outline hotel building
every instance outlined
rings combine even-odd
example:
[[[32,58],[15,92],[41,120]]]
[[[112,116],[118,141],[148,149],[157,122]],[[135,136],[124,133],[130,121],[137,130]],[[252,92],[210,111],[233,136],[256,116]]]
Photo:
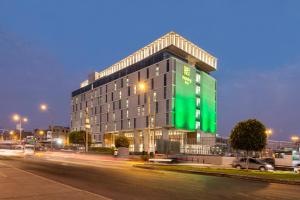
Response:
[[[217,69],[217,59],[207,52],[178,34],[174,32],[170,32],[102,71],[90,74],[87,79],[80,84],[80,88],[72,92],[71,107],[71,131],[87,130],[91,135],[93,145],[113,147],[116,136],[125,135],[130,141],[130,151],[138,152],[145,151],[152,152],[157,150],[158,140],[169,141],[176,141],[180,146],[182,151],[186,151],[189,146],[188,139],[197,141],[191,145],[196,145],[199,139],[205,137],[216,137],[216,80],[209,74]]]

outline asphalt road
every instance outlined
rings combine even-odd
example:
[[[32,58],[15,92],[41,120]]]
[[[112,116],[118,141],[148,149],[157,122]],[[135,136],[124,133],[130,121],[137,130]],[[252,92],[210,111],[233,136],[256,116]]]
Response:
[[[281,200],[285,199],[300,200],[300,186],[278,184],[247,181],[243,180],[228,178],[177,173],[156,171],[133,168],[129,164],[112,161],[104,162],[100,167],[80,165],[68,162],[60,161],[52,161],[40,159],[21,159],[0,159],[0,162],[44,177],[55,181],[97,194],[113,199],[127,200],[142,199],[173,199],[171,200],[180,199],[180,200],[187,199],[219,200],[232,199],[239,200],[268,199]]]

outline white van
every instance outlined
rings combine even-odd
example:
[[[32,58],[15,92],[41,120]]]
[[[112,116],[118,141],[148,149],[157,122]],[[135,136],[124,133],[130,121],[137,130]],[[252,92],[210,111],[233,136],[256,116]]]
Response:
[[[24,155],[27,156],[33,156],[35,151],[35,147],[36,146],[27,144],[25,145],[24,146]]]

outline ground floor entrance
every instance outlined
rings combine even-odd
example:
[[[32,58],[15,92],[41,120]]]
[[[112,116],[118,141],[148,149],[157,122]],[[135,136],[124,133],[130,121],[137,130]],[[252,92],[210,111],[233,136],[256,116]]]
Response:
[[[124,136],[128,138],[130,143],[129,150],[131,152],[150,152],[166,154],[174,154],[178,153],[191,154],[210,154],[215,144],[215,135],[197,133],[184,131],[180,130],[170,129],[162,129],[141,130],[128,131],[120,132],[112,132],[104,134],[104,147],[115,147],[115,139],[120,135]]]

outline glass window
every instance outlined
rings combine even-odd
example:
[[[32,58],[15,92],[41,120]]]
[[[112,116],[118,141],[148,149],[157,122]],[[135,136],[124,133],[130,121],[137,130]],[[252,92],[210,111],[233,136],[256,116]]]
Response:
[[[156,72],[156,76],[159,76],[159,67],[157,65],[155,72]]]

